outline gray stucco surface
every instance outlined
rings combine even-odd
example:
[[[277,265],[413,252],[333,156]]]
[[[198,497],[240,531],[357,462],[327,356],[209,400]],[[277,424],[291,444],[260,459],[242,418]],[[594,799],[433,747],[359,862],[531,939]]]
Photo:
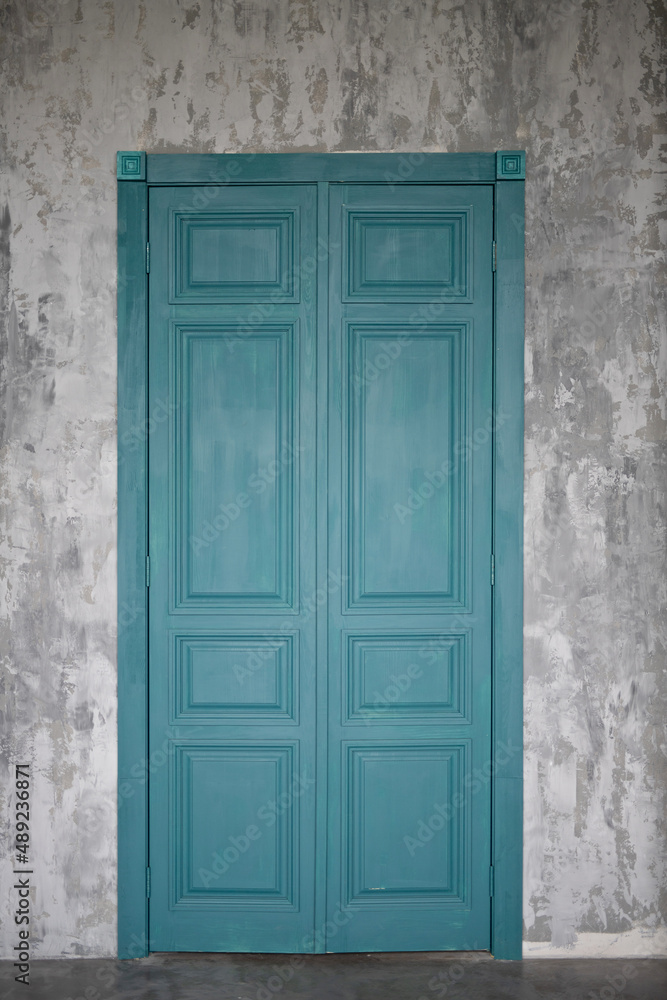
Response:
[[[115,954],[116,844],[115,151],[183,152],[527,149],[525,588],[525,954],[666,953],[666,736],[665,345],[665,7],[657,0],[433,0],[429,2],[333,0],[147,0],[5,0],[0,7],[0,100],[3,106],[0,156],[1,528],[2,734],[0,909],[5,957],[15,944],[11,888],[9,763],[33,761],[34,952],[41,956],[105,956]]]

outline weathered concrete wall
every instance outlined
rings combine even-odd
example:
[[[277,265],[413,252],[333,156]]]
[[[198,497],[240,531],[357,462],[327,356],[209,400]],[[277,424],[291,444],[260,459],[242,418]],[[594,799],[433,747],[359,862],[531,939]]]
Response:
[[[664,167],[659,154],[665,128],[665,11],[658,0],[370,0],[146,0],[4,0],[0,11],[2,130],[0,309],[2,313],[2,758],[33,760],[34,934],[39,956],[114,954],[116,893],[115,834],[115,151],[482,150],[523,147],[528,150],[526,377],[526,711],[525,937],[527,953],[665,952],[665,729],[665,372]],[[10,910],[12,878],[7,860],[0,867],[0,899],[6,955],[16,943]],[[9,831],[8,780],[2,780],[0,813],[3,836]]]

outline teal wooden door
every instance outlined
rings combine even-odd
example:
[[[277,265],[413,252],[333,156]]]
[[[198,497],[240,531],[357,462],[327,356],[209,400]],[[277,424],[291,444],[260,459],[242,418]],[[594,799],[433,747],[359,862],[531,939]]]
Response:
[[[492,188],[488,186],[320,184],[150,189],[149,456],[150,949],[154,950],[275,952],[486,949],[490,944],[492,289]]]
[[[331,190],[331,238],[343,251],[330,270],[329,515],[329,560],[345,582],[329,608],[329,847],[327,898],[337,951],[487,949],[490,941],[489,861],[490,857],[491,602],[492,226],[492,193],[489,187],[335,185]]]
[[[150,743],[155,762],[150,777],[150,946],[152,950],[297,952],[314,919],[315,618],[306,608],[306,596],[315,591],[315,276],[297,263],[315,252],[315,188],[266,187],[250,188],[164,188],[150,191],[149,390],[151,412],[159,412],[149,446],[150,597],[149,652]]]

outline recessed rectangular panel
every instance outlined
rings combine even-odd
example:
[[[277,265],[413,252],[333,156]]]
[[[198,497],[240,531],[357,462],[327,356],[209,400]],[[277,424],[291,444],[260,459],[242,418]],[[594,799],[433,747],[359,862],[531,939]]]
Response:
[[[349,905],[368,907],[431,905],[435,902],[466,903],[469,847],[467,841],[469,793],[464,793],[463,782],[469,750],[467,740],[456,744],[345,746],[345,821],[346,827],[343,871],[344,889]]]
[[[236,303],[270,301],[275,304],[298,302],[298,269],[294,265],[299,212],[295,209],[287,212],[206,211],[191,213],[175,211],[172,216],[172,228],[174,251],[170,302]]]
[[[229,635],[208,633],[200,635],[174,635],[172,665],[172,722],[213,724],[266,721],[296,722],[298,634],[237,634]]]
[[[294,485],[298,451],[295,439],[296,388],[293,370],[297,325],[269,326],[243,336],[232,324],[179,326],[174,331],[176,458],[174,494],[176,499],[174,553],[179,566],[176,608],[228,612],[292,608],[294,580]]]
[[[212,745],[176,746],[173,775],[176,809],[173,836],[174,905],[181,907],[222,905],[292,907],[295,899],[296,880],[298,799],[293,793],[295,746]],[[287,796],[285,809],[275,809],[281,796]]]
[[[471,208],[448,211],[427,211],[413,212],[401,210],[365,212],[347,211],[348,269],[345,301],[456,302],[470,302],[470,263],[471,251],[469,240]]]
[[[408,724],[420,722],[445,723],[459,723],[469,720],[469,664],[470,637],[467,631],[442,633],[371,635],[347,635],[344,645],[346,662],[343,674],[345,684],[343,718],[345,722],[370,726],[386,724]]]
[[[416,332],[409,327],[351,324],[348,328],[348,390],[347,394],[348,488],[347,524],[349,571],[349,610],[383,612],[433,612],[463,606],[465,598],[465,554],[467,542],[465,450],[462,446],[467,429],[468,387],[468,324],[459,322]]]

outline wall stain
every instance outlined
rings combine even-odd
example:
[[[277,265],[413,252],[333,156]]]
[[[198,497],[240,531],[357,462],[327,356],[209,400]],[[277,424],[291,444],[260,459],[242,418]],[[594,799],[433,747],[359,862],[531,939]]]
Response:
[[[195,3],[193,6],[185,10],[185,16],[182,27],[184,28],[188,27],[193,31],[199,18],[201,10],[199,3]]]
[[[317,116],[322,114],[328,97],[328,79],[325,67],[320,67],[315,76],[313,69],[305,72],[310,81],[308,85],[309,101],[313,114]]]
[[[318,5],[316,0],[289,0],[289,30],[286,37],[288,41],[297,44],[298,51],[302,51],[304,47],[303,43],[307,36],[311,36],[315,33],[323,36],[324,30],[318,12]]]

